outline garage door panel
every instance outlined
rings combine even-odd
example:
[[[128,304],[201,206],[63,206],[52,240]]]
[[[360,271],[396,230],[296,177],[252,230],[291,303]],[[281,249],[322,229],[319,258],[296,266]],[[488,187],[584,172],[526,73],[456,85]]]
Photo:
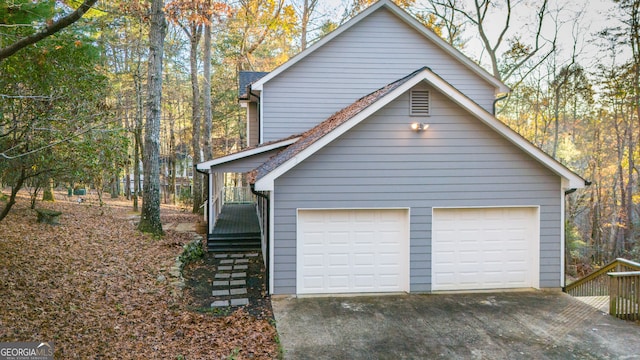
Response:
[[[362,252],[364,253],[359,253],[355,255],[354,256],[354,262],[356,266],[374,266],[375,262],[375,255],[372,253],[366,253]],[[369,249],[364,249],[365,251]]]
[[[298,290],[299,294],[400,291],[408,291],[408,255],[409,249],[408,210],[398,210],[376,209],[374,210],[300,210],[298,214]],[[308,258],[309,253],[323,257],[324,275],[321,281],[315,278],[315,270],[319,260],[315,258]],[[309,271],[314,272],[312,287],[305,279]],[[320,242],[317,238],[322,238],[322,246],[316,246]],[[306,263],[307,258],[313,262]]]
[[[333,268],[340,267],[344,267],[349,265],[349,259],[348,255],[344,254],[329,254],[325,256],[328,261],[327,264],[328,267]]]
[[[538,234],[539,224],[537,208],[469,208],[467,209],[434,209],[432,229],[432,274],[434,290],[462,290],[537,287],[539,237]]]
[[[341,291],[349,288],[349,280],[348,276],[342,275],[330,275],[332,276],[328,276],[328,288],[334,291]]]

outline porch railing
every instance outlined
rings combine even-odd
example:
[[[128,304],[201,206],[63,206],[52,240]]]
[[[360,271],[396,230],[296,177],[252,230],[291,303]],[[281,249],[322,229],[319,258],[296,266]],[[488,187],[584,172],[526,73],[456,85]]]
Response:
[[[573,296],[579,297],[584,296],[610,296],[610,279],[607,273],[614,272],[621,272],[640,271],[640,263],[635,262],[620,258],[619,257],[593,273],[566,286],[564,290],[567,293]]]
[[[640,320],[640,271],[634,271],[632,272],[613,272],[608,274],[610,278],[610,314],[619,318],[629,320]]]
[[[244,203],[255,203],[255,195],[251,191],[250,187],[224,187],[223,193],[224,203],[237,203],[235,204]]]

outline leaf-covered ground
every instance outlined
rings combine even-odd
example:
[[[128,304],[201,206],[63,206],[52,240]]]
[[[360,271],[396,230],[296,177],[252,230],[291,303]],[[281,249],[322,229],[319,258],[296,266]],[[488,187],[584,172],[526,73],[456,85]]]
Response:
[[[270,359],[279,357],[275,329],[269,319],[257,319],[241,309],[225,317],[215,317],[210,314],[192,311],[184,297],[176,295],[169,271],[185,242],[191,241],[191,235],[170,231],[161,239],[154,239],[135,230],[130,203],[107,199],[107,206],[99,207],[95,199],[81,203],[70,201],[58,192],[56,203],[40,203],[36,206],[63,211],[59,225],[37,224],[35,211],[28,209],[28,200],[26,192],[0,226],[0,342],[23,341],[54,341],[56,359],[80,358],[86,359]],[[162,209],[164,223],[195,218],[175,208]]]

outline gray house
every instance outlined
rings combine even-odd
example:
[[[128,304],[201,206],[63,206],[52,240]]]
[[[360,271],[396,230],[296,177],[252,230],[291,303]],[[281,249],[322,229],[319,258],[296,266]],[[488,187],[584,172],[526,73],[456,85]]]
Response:
[[[253,139],[246,150],[199,164],[197,169],[210,173],[209,215],[212,228],[222,205],[221,173],[245,173],[260,201],[256,208],[262,223],[262,248],[268,270],[270,294],[321,294],[448,291],[530,288],[561,288],[564,284],[564,192],[585,186],[586,181],[528,142],[493,116],[494,99],[509,89],[390,1],[382,0],[269,74],[258,74],[242,93],[241,102],[247,109],[248,139]]]

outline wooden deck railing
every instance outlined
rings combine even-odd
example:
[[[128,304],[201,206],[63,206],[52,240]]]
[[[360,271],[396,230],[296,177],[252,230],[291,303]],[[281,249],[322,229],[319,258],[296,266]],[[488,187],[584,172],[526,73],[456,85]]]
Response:
[[[255,202],[255,195],[251,191],[250,187],[224,187],[224,203],[251,203]]]
[[[640,263],[635,262],[620,258],[619,257],[593,273],[568,285],[564,289],[564,291],[569,294],[576,297],[585,296],[609,296],[610,282],[610,278],[607,274],[611,272],[621,272],[640,271]]]
[[[629,320],[640,320],[640,271],[634,271],[632,272],[613,272],[608,274],[610,281],[610,314],[619,318]]]

